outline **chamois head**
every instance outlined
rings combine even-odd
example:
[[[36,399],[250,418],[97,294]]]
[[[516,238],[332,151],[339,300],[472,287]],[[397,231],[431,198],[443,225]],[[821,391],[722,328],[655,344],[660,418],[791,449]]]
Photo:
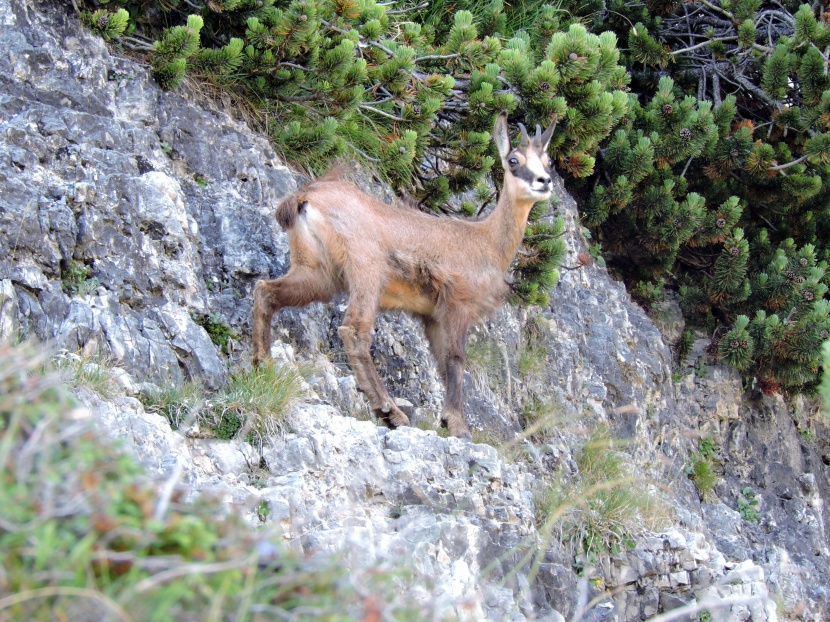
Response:
[[[520,123],[521,139],[519,145],[513,149],[508,132],[506,114],[502,113],[495,122],[494,137],[502,162],[505,173],[505,187],[515,192],[515,198],[522,200],[530,200],[536,202],[546,200],[550,197],[552,190],[552,183],[550,167],[550,159],[547,153],[547,148],[556,125],[556,120],[542,133],[540,124],[536,126],[536,134],[531,140],[524,125]]]

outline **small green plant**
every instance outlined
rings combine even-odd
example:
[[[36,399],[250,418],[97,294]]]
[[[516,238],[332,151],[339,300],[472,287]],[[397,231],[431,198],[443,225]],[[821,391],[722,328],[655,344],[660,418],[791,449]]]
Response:
[[[129,12],[123,8],[119,8],[116,12],[111,12],[103,9],[92,12],[84,11],[81,15],[82,22],[95,33],[108,41],[119,38],[127,29],[129,25]]]
[[[702,500],[706,500],[711,495],[718,478],[712,460],[708,457],[701,454],[696,454],[693,458],[689,469],[688,476],[694,483]]]
[[[521,378],[538,377],[543,373],[547,359],[547,354],[545,338],[549,333],[549,329],[542,317],[536,316],[526,324],[518,356],[517,369]]]
[[[73,260],[69,264],[62,272],[61,276],[63,291],[72,296],[85,296],[95,291],[101,284],[97,278],[93,277],[91,269],[87,266]]]
[[[175,382],[163,387],[140,391],[139,398],[147,411],[164,416],[168,421],[173,429],[179,429],[188,417],[195,417],[204,401],[204,390],[198,382],[190,381]]]
[[[686,330],[681,335],[681,336],[676,347],[678,360],[678,364],[682,364],[685,359],[691,351],[695,340],[694,334],[690,331]]]
[[[262,522],[267,522],[268,518],[271,514],[271,509],[270,505],[267,500],[262,499],[257,507],[257,515],[258,519]]]
[[[486,444],[499,449],[504,443],[506,440],[486,427],[482,429],[471,429],[472,442],[476,444]]]
[[[202,188],[206,187],[208,183],[206,178],[199,174],[194,175],[194,180],[197,185]]]
[[[819,393],[822,401],[825,420],[830,424],[830,340],[824,342],[821,350],[822,354],[822,374],[819,389]]]
[[[708,371],[708,367],[706,363],[701,359],[696,362],[694,366],[694,372],[697,377],[703,378],[707,375]]]
[[[737,510],[741,517],[748,522],[757,522],[759,518],[758,508],[759,506],[759,501],[751,487],[746,486],[742,491],[737,500]]]
[[[698,614],[698,618],[699,622],[711,622],[712,618],[712,615],[710,611],[706,610],[703,611],[702,611]]]
[[[698,440],[698,452],[706,459],[712,458],[719,452],[721,448],[712,436],[706,436]]]
[[[589,255],[591,256],[599,267],[602,267],[606,266],[604,257],[602,255],[602,250],[601,243],[598,242],[594,243],[589,243],[588,248]]]
[[[485,339],[480,334],[477,339],[469,341],[466,348],[466,355],[467,367],[471,373],[479,379],[492,390],[499,390],[504,382],[505,364],[501,349],[497,344]]]
[[[208,334],[212,342],[221,349],[223,353],[228,354],[228,343],[230,339],[238,339],[238,335],[227,325],[223,323],[221,316],[217,313],[203,314],[193,313],[191,316],[195,323],[203,328]]]

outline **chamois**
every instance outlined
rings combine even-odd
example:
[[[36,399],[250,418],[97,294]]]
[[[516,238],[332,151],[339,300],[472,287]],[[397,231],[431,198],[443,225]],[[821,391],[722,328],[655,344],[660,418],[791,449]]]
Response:
[[[285,198],[275,213],[279,224],[288,232],[291,267],[281,279],[257,281],[254,292],[253,317],[253,363],[258,366],[270,358],[272,316],[282,307],[306,305],[314,301],[329,301],[341,291],[348,294],[347,312],[338,331],[360,388],[367,396],[371,409],[392,428],[409,424],[409,419],[396,405],[379,377],[370,355],[371,333],[378,310],[403,309],[420,318],[447,392],[441,419],[453,436],[471,439],[463,411],[463,381],[466,334],[472,324],[491,315],[502,301],[507,291],[505,276],[523,238],[531,206],[550,197],[552,189],[549,157],[546,152],[556,121],[543,133],[538,125],[532,140],[520,123],[521,140],[517,148],[512,148],[504,112],[495,121],[494,137],[505,173],[503,187],[496,208],[483,219],[472,221],[429,215],[420,211],[390,206],[370,197],[353,184],[339,179],[337,174],[327,174]]]

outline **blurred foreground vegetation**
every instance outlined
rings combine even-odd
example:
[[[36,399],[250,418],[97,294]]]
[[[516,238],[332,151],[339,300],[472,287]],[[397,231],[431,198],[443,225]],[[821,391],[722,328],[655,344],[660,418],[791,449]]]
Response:
[[[76,406],[44,357],[26,345],[14,347],[0,344],[0,620],[196,620],[410,620],[435,619],[429,605],[417,604],[400,586],[400,573],[380,568],[364,571],[347,570],[337,557],[306,558],[288,550],[276,530],[264,528],[257,530],[215,502],[200,499],[184,502],[182,490],[174,485],[153,485],[135,461],[95,431],[92,414]]]

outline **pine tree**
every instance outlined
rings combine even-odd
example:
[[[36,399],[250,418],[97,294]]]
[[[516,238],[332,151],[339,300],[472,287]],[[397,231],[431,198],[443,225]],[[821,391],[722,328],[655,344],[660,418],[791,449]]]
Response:
[[[637,95],[625,124],[601,149],[596,173],[576,188],[584,195],[584,219],[610,254],[609,259],[631,285],[646,283],[677,288],[683,308],[691,321],[720,322],[730,338],[721,337],[717,347],[722,358],[758,380],[765,392],[814,384],[818,367],[815,357],[826,329],[826,263],[830,258],[830,221],[826,208],[830,194],[830,85],[824,52],[830,40],[830,29],[815,7],[779,7],[772,14],[761,0],[717,1],[697,6],[694,15],[682,11],[678,2],[649,3],[650,10],[611,1],[604,25],[628,37],[627,63]],[[695,218],[693,234],[684,240],[684,225]],[[748,327],[742,318],[754,317]]]

